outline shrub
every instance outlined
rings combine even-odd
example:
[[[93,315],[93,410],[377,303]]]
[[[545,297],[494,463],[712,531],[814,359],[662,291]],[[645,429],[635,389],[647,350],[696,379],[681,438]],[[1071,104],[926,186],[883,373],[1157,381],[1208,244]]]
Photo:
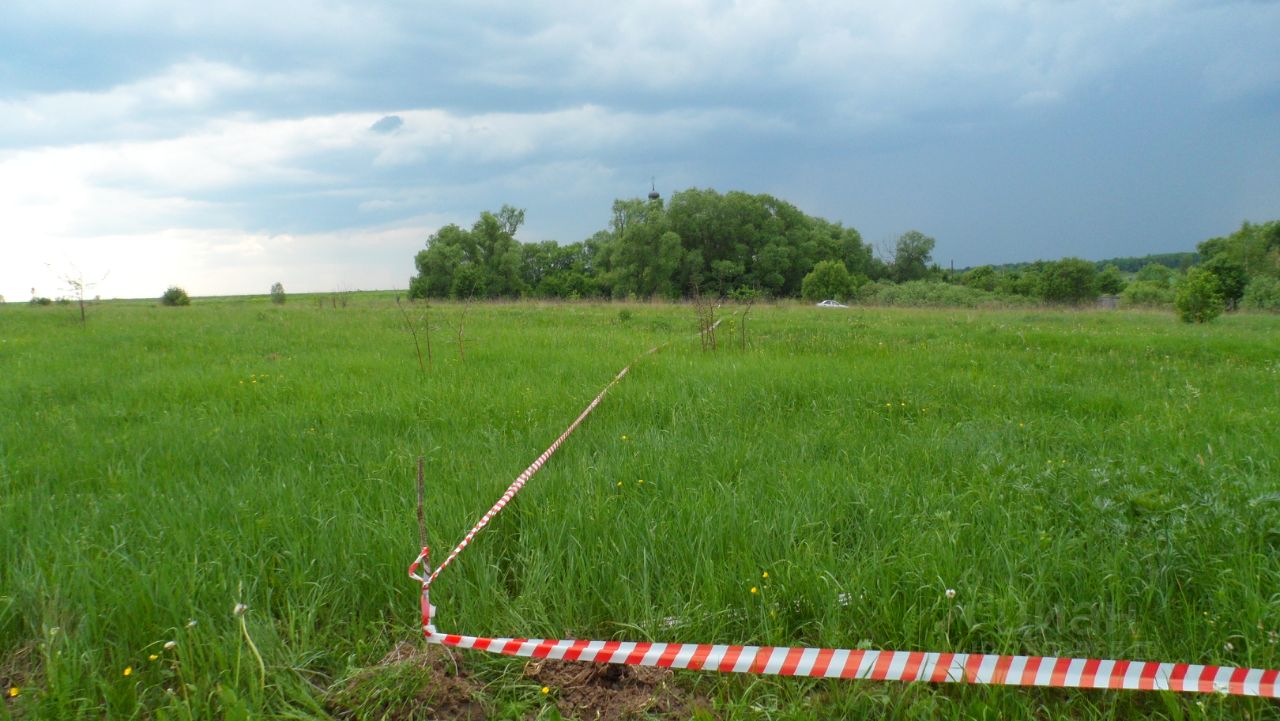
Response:
[[[271,301],[275,304],[284,304],[286,301],[286,295],[282,283],[276,282],[271,286],[270,293]]]
[[[894,306],[925,307],[974,307],[1012,304],[1024,304],[1029,301],[1022,299],[1003,298],[993,293],[961,285],[927,281],[912,281],[896,285],[888,284],[879,286],[866,300],[871,303]]]
[[[168,306],[185,306],[190,304],[190,299],[185,290],[177,286],[170,286],[160,298],[162,304]]]
[[[1175,304],[1180,319],[1185,322],[1203,323],[1212,320],[1221,314],[1225,308],[1225,303],[1216,274],[1201,267],[1192,267],[1177,286]]]
[[[809,301],[818,301],[826,299],[847,300],[852,296],[855,290],[853,281],[845,264],[838,260],[828,260],[818,262],[810,273],[805,276],[802,281],[802,297]]]
[[[1250,281],[1245,290],[1242,301],[1242,307],[1260,310],[1280,311],[1280,280],[1267,276],[1257,276]]]
[[[1136,280],[1126,286],[1121,295],[1121,300],[1124,306],[1147,307],[1168,307],[1172,305],[1174,300],[1174,291],[1162,281],[1144,280]]]
[[[1108,264],[1097,276],[1097,290],[1101,293],[1109,295],[1119,295],[1126,288],[1126,283],[1118,267],[1113,264]]]
[[[1056,303],[1079,304],[1096,299],[1099,295],[1096,266],[1092,263],[1078,258],[1064,258],[1047,265],[1041,277],[1041,294],[1045,301]]]
[[[37,296],[32,298],[28,303],[32,306],[46,306],[51,305],[53,301],[50,298]]]

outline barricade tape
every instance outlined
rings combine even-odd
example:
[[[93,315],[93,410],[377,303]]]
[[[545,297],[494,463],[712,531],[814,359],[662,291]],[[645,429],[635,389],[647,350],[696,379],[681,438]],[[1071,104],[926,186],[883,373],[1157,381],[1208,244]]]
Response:
[[[429,590],[435,580],[526,484],[639,360],[663,347],[655,345],[621,370],[547,449],[523,471],[434,571],[429,568],[429,547],[424,547],[409,568],[409,576],[421,583],[422,628],[427,642],[462,649],[470,649],[511,656],[708,671],[802,677],[1067,688],[1182,692],[1280,698],[1280,670],[1160,662],[962,653],[638,642],[477,637],[439,633],[434,626],[435,607],[430,603]]]
[[[1280,671],[1221,666],[1077,658],[904,651],[636,642],[473,637],[424,630],[429,643],[519,657],[659,667],[663,668],[817,678],[1071,688],[1209,693],[1278,698]]]

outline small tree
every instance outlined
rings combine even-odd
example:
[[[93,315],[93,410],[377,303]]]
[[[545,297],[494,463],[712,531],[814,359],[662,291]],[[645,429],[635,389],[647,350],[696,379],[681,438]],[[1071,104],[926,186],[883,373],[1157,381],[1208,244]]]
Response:
[[[1248,283],[1248,278],[1244,264],[1224,254],[1220,254],[1205,262],[1202,267],[1216,278],[1220,294],[1227,307],[1234,310],[1243,296]]]
[[[1119,268],[1113,264],[1108,264],[1097,276],[1097,288],[1101,293],[1109,295],[1118,295],[1122,293],[1125,288],[1126,284]]]
[[[190,299],[186,291],[180,287],[176,286],[170,286],[160,298],[162,304],[168,306],[185,306],[190,305]]]
[[[847,300],[852,296],[854,291],[852,279],[843,261],[835,260],[819,261],[810,273],[805,276],[802,281],[802,297],[810,301],[817,301],[825,299]]]
[[[1041,278],[1041,294],[1044,300],[1051,302],[1077,304],[1096,299],[1098,294],[1096,265],[1078,258],[1064,258],[1058,261],[1047,264]]]
[[[1260,310],[1280,311],[1280,280],[1267,276],[1257,276],[1250,281],[1245,290],[1241,303],[1242,307]]]
[[[922,279],[928,274],[928,267],[936,240],[916,230],[910,230],[899,237],[896,243],[893,262],[893,271],[894,279],[899,282]]]
[[[1175,305],[1180,319],[1185,322],[1205,323],[1221,315],[1225,307],[1225,303],[1217,278],[1214,273],[1201,267],[1194,267],[1189,270],[1177,287],[1175,301]]]
[[[281,305],[286,302],[286,295],[282,283],[276,282],[271,286],[270,293],[271,300],[274,304]]]

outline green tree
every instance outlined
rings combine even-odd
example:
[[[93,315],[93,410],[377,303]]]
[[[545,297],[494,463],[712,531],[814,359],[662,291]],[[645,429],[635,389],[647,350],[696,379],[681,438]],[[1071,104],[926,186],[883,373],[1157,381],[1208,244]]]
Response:
[[[411,298],[436,297],[517,297],[526,287],[521,277],[523,255],[521,246],[513,235],[524,219],[524,211],[506,205],[497,213],[484,212],[469,231],[452,224],[443,227],[428,239],[427,248],[415,255],[415,265],[419,273],[410,280],[409,293]]]
[[[186,291],[180,287],[176,286],[170,286],[160,298],[162,304],[168,306],[185,306],[190,305],[190,299]]]
[[[1125,280],[1121,273],[1120,269],[1114,264],[1109,264],[1097,276],[1097,288],[1100,293],[1110,295],[1118,295],[1122,293],[1126,285]]]
[[[991,292],[996,290],[999,279],[997,271],[991,265],[984,265],[969,270],[961,275],[960,282],[965,286]]]
[[[1251,280],[1245,290],[1241,303],[1241,307],[1259,310],[1280,311],[1280,280],[1270,276],[1258,275]]]
[[[1228,309],[1234,309],[1242,298],[1248,282],[1248,276],[1243,262],[1227,253],[1222,253],[1214,256],[1200,266],[1204,269],[1213,274],[1217,280],[1219,291]]]
[[[920,232],[915,230],[910,230],[899,237],[896,243],[893,264],[893,275],[895,280],[899,282],[923,279],[928,275],[928,267],[936,241]]]
[[[1225,304],[1216,275],[1201,267],[1192,267],[1186,274],[1176,288],[1175,306],[1180,319],[1185,322],[1205,323],[1217,317],[1224,311]]]
[[[270,293],[271,301],[275,304],[284,304],[286,301],[286,295],[282,283],[276,282],[270,287]]]
[[[847,268],[841,260],[825,260],[817,263],[811,272],[804,277],[802,284],[802,297],[809,301],[818,301],[826,299],[846,300],[853,296],[854,290],[853,280]]]
[[[1097,274],[1096,267],[1093,263],[1077,258],[1066,258],[1045,264],[1040,281],[1040,295],[1047,302],[1077,304],[1096,299],[1098,295]]]
[[[1176,276],[1176,272],[1166,265],[1155,263],[1148,263],[1139,270],[1136,275],[1134,280],[1155,283],[1167,288],[1172,287]]]
[[[1146,280],[1135,280],[1127,285],[1121,294],[1121,298],[1125,306],[1150,307],[1167,307],[1173,303],[1175,294],[1172,288],[1159,282]]]

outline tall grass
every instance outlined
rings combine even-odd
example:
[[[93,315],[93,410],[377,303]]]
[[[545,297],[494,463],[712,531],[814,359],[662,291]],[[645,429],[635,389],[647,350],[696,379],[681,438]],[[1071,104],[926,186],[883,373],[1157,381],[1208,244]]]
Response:
[[[414,458],[426,454],[429,539],[443,553],[621,366],[654,343],[674,340],[666,351],[642,361],[527,489],[443,576],[433,593],[441,629],[478,634],[563,636],[1093,656],[1277,667],[1280,587],[1280,326],[1272,316],[1234,316],[1208,327],[1184,327],[1165,314],[1023,311],[828,310],[782,304],[752,311],[750,343],[701,352],[692,311],[679,306],[613,305],[478,305],[467,310],[465,362],[445,329],[464,311],[452,304],[434,307],[435,369],[424,375],[393,297],[359,295],[345,308],[252,300],[199,301],[187,309],[112,302],[94,308],[84,328],[68,309],[0,306],[0,683],[20,689],[4,712],[33,717],[324,717],[324,689],[416,632],[416,590],[403,574],[415,551]],[[1273,717],[1267,702],[1105,693],[703,678],[688,676],[729,717],[913,716],[1122,718],[1139,714]],[[505,660],[467,659],[501,675]],[[495,687],[494,695],[519,699],[522,689]]]

